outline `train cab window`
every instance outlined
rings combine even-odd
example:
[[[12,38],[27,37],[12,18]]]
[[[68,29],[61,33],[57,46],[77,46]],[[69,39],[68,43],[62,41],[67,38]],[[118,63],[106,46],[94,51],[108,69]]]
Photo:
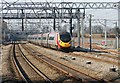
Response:
[[[60,33],[60,39],[64,42],[68,42],[72,39],[71,38],[70,34],[67,32],[63,33]]]

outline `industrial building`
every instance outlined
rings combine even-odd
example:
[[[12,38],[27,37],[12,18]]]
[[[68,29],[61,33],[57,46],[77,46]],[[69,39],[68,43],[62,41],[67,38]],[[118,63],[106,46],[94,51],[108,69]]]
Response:
[[[2,23],[0,19],[0,43],[2,43],[9,40],[9,34],[7,33],[9,30],[7,27],[7,22],[3,21]]]

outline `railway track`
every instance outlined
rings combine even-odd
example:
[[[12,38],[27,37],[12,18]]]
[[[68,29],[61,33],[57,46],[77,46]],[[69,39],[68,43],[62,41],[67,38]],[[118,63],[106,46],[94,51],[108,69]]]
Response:
[[[109,53],[114,54],[120,54],[120,51],[118,50],[106,49],[96,49],[100,51]]]
[[[100,54],[96,53],[89,54],[85,53],[86,54],[82,55],[75,53],[70,53],[70,55],[75,56],[77,56],[85,58],[90,60],[94,60],[98,62],[104,62],[108,64],[112,64],[118,66],[119,64],[118,65],[118,60],[120,60],[120,59],[117,55],[115,56],[111,56],[113,55],[98,53]]]
[[[120,60],[120,57],[117,55],[120,53],[112,50],[102,50],[104,49],[94,52],[91,52],[91,54],[90,56],[90,53],[89,56],[81,56],[83,55],[79,56],[85,58],[92,60],[94,60],[98,62],[104,62],[110,64],[112,64],[118,66],[119,65],[118,60]],[[76,56],[80,55],[78,54],[76,54],[71,52],[69,54],[73,56],[77,55]],[[58,51],[59,50],[53,49],[54,50]],[[38,45],[37,43],[36,45]],[[48,49],[50,49],[49,47]],[[91,55],[93,55],[92,57]],[[97,52],[99,53],[96,53]],[[112,52],[112,53],[111,54],[111,52]],[[113,55],[113,53],[114,53],[114,54]]]
[[[111,54],[109,49],[109,51],[107,50],[102,50],[100,51],[99,49],[98,53],[92,52],[90,56],[90,53],[89,56],[83,56],[81,55],[80,57],[86,58],[92,60],[94,60],[98,62],[104,62],[108,64],[112,64],[118,66],[119,65],[118,60],[120,60],[120,57],[116,54],[119,52],[111,51],[115,53],[113,56],[112,52]],[[80,54],[76,54],[71,52],[69,54],[73,56],[80,56],[78,55]],[[58,50],[54,49],[52,49],[56,51]],[[48,49],[50,49],[49,47]],[[36,45],[37,45],[37,44],[36,43]],[[102,54],[103,53],[105,54]],[[92,55],[94,56],[91,56]],[[113,61],[112,62],[112,60],[113,60]]]
[[[75,78],[75,79],[79,80],[84,83],[85,82],[92,82],[90,83],[94,82],[98,82],[102,83],[106,81],[105,80],[97,78],[92,77],[77,70],[69,66],[63,64],[57,61],[42,54],[37,51],[36,51],[30,47],[24,45],[23,48],[29,52],[31,54],[37,57],[40,57],[38,58],[44,61],[44,62],[56,68],[70,76]]]
[[[13,61],[18,71],[23,79],[25,83],[35,83],[38,82],[34,80],[32,80],[34,79],[30,77],[32,76],[28,76],[31,74],[27,74],[30,73],[32,74],[30,75],[34,75],[36,77],[38,77],[36,78],[42,81],[38,81],[39,82],[37,83],[41,82],[39,83],[53,83],[53,81],[51,80],[43,73],[33,64],[29,61],[21,50],[19,46],[20,45],[15,45],[14,43],[13,50]],[[28,70],[29,68],[29,71],[28,72],[23,68],[27,67]],[[20,62],[23,61],[25,65],[25,67],[23,67],[22,63]]]

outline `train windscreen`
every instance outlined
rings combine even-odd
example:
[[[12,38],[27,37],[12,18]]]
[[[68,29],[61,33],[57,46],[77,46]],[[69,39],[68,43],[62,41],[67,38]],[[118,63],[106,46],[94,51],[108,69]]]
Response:
[[[69,42],[71,39],[71,37],[69,33],[67,32],[63,33],[61,33],[60,36],[61,41],[65,42]]]

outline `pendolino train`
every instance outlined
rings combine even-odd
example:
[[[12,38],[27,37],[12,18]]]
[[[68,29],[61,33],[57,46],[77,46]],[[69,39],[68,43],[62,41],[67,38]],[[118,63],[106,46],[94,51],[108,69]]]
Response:
[[[39,45],[53,48],[62,49],[70,49],[71,45],[71,36],[69,32],[65,31],[60,31],[62,32],[53,32],[42,34],[40,34],[28,35],[28,41],[35,44],[39,44]]]

